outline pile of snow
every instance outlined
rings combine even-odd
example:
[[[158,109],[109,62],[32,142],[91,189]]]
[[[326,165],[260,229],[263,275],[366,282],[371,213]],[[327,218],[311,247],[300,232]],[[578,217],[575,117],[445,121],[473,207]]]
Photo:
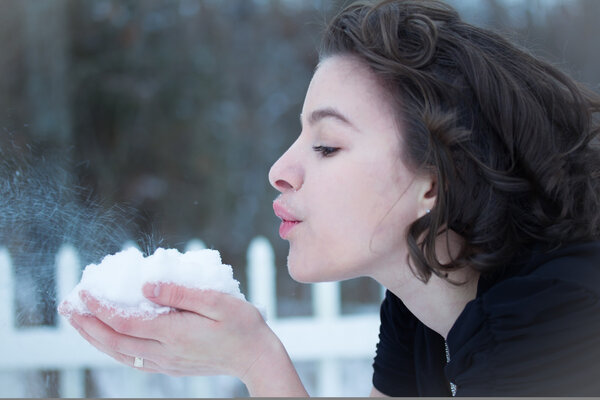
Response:
[[[99,264],[90,264],[84,269],[81,280],[61,304],[61,312],[67,314],[74,312],[85,314],[90,313],[79,297],[79,292],[84,289],[104,304],[115,309],[118,313],[126,316],[133,315],[144,315],[150,317],[169,312],[170,308],[155,304],[144,297],[142,290],[143,284],[158,282],[173,283],[191,288],[202,289],[210,289],[230,294],[242,300],[246,300],[239,288],[239,282],[233,278],[232,266],[222,264],[219,252],[211,249],[191,250],[182,254],[176,249],[168,249],[158,248],[153,255],[146,257],[136,248],[133,247],[115,254],[106,256]]]

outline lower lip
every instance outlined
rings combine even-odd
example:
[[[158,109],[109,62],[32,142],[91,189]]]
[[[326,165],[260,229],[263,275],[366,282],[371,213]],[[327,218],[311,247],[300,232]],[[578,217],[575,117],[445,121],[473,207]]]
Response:
[[[282,221],[282,222],[279,229],[279,234],[282,239],[286,239],[289,233],[295,226],[299,224],[299,222],[297,221]]]

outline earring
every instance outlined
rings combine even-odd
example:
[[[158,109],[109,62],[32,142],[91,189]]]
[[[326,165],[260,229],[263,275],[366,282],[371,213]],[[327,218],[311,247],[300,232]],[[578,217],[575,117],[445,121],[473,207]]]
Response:
[[[428,214],[432,211],[429,209],[427,209],[426,212]]]

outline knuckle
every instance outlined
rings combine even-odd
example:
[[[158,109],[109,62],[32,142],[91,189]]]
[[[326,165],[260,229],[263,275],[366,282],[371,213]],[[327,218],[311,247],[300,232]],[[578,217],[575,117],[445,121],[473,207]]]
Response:
[[[265,322],[263,316],[259,310],[255,307],[250,307],[248,310],[249,319],[250,317],[254,322],[259,323]]]
[[[118,318],[113,321],[112,326],[114,330],[120,333],[124,333],[125,334],[130,333],[131,329],[131,323],[129,320],[122,318]]]
[[[221,303],[220,299],[221,299],[220,293],[216,291],[212,290],[204,290],[202,293],[202,299],[203,303],[212,308],[216,307],[217,306]]]
[[[176,307],[180,306],[184,304],[185,294],[185,290],[183,287],[179,286],[174,286],[169,290],[168,297],[168,301],[169,305]]]
[[[238,318],[244,325],[256,325],[260,323],[262,321],[262,317],[258,311],[254,308],[249,308],[244,310]]]
[[[175,347],[177,343],[177,340],[176,335],[168,334],[164,335],[163,334],[158,344],[158,346],[162,349],[163,353],[167,354],[173,350],[173,347]]]

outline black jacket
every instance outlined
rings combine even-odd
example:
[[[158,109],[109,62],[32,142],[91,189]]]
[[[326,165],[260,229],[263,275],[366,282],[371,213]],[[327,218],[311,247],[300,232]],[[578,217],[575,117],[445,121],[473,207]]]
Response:
[[[374,366],[373,385],[382,393],[393,396],[450,396],[449,380],[457,385],[457,396],[600,396],[600,241],[566,246],[558,250],[547,252],[538,249],[528,259],[516,263],[494,279],[480,278],[476,299],[468,303],[450,331],[447,340],[451,358],[448,364],[443,338],[416,319],[398,298],[388,291],[381,307],[381,326]]]

